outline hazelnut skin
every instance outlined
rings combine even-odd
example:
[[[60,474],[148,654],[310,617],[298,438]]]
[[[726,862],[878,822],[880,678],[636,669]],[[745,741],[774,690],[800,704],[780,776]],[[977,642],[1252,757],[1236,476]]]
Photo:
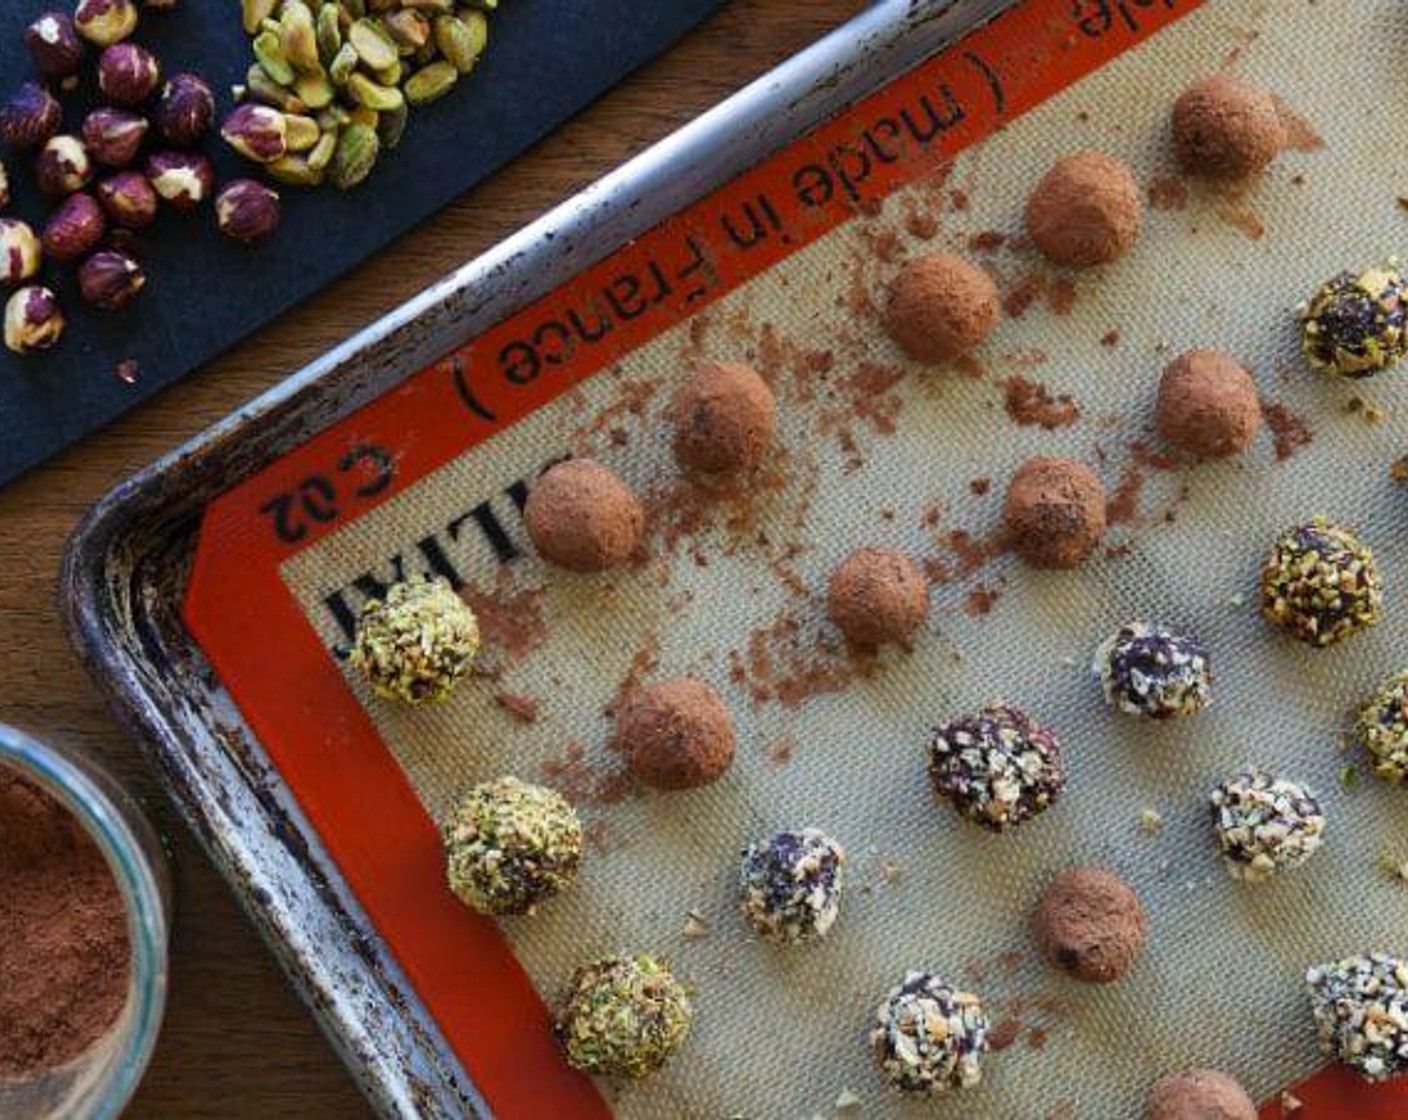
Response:
[[[221,128],[221,135],[231,147],[250,160],[261,163],[273,163],[287,154],[287,120],[284,113],[269,106],[255,103],[248,103],[239,106],[225,118]]]
[[[209,129],[215,113],[215,99],[210,86],[199,76],[188,73],[174,75],[166,84],[153,115],[157,130],[167,142],[179,147],[191,146],[197,143]]]
[[[281,219],[281,207],[279,194],[263,184],[249,179],[231,181],[218,194],[215,203],[218,227],[221,233],[235,240],[250,243],[267,238],[275,232]]]
[[[135,43],[121,42],[108,47],[101,54],[98,65],[98,81],[103,94],[113,103],[123,106],[136,106],[147,100],[159,87],[161,74],[160,67],[155,55]]]
[[[92,158],[106,167],[121,168],[129,166],[135,159],[149,128],[147,120],[139,115],[122,109],[104,107],[95,110],[88,115],[82,126],[82,136]]]
[[[139,20],[138,8],[132,0],[79,0],[74,15],[74,22],[77,32],[86,39],[101,47],[109,46],[127,38],[135,31]]]
[[[62,82],[75,76],[84,60],[85,48],[70,16],[63,12],[51,11],[43,14],[33,21],[24,33],[24,42],[37,71],[48,80]]]
[[[98,200],[115,226],[128,229],[142,229],[151,225],[157,217],[159,201],[157,194],[145,176],[135,171],[124,171],[99,182],[96,188]]]
[[[50,92],[36,83],[30,82],[24,84],[0,106],[0,140],[17,151],[32,150],[39,147],[58,132],[62,122],[62,108]]]
[[[40,242],[29,225],[21,219],[0,219],[0,283],[12,285],[20,284],[37,274],[42,259],[42,251]]]
[[[62,198],[87,186],[93,176],[93,165],[85,146],[79,138],[66,134],[60,134],[51,138],[40,151],[35,162],[35,179],[40,192],[50,198]]]
[[[196,153],[173,151],[156,152],[147,161],[146,174],[158,196],[179,211],[196,209],[209,197],[214,185],[214,170],[209,158]]]
[[[50,289],[40,286],[27,286],[16,291],[7,302],[4,310],[3,335],[5,346],[16,354],[22,355],[49,349],[57,343],[64,333],[65,321],[56,296]]]
[[[128,305],[145,286],[145,276],[138,262],[125,254],[111,250],[100,250],[85,260],[78,268],[79,287],[86,302],[102,310],[117,311]]]
[[[103,209],[93,197],[85,193],[78,193],[70,196],[51,213],[43,229],[42,242],[45,255],[57,262],[64,263],[78,259],[95,248],[106,232],[107,224]]]

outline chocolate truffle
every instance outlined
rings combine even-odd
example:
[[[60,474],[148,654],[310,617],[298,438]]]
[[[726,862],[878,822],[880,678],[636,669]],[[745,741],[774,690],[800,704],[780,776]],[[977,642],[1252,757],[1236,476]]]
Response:
[[[999,703],[988,706],[975,715],[962,717],[934,730],[930,744],[930,777],[936,799],[949,801],[962,816],[996,833],[1021,824],[1050,807],[1064,790],[1066,778],[1060,745],[1054,733],[1017,709]]]
[[[1142,950],[1147,939],[1147,923],[1143,907],[1134,891],[1116,875],[1100,868],[1087,867],[1070,870],[1057,877],[1042,896],[1034,917],[1035,938],[1046,962],[1081,981],[1104,984],[1118,980],[1127,973]]]
[[[1384,680],[1375,693],[1360,710],[1355,726],[1355,736],[1375,775],[1395,785],[1408,782],[1408,671],[1402,671]]]
[[[1211,812],[1215,839],[1229,875],[1245,882],[1261,882],[1307,861],[1322,845],[1325,816],[1316,795],[1300,783],[1278,777],[1250,765],[1214,789],[1211,794]]]
[[[1164,371],[1158,391],[1155,416],[1158,433],[1175,448],[1202,459],[1222,458],[1244,452],[1253,442],[1261,423],[1261,408],[1257,386],[1248,370],[1226,354],[1209,350],[1192,350],[1177,357]]]
[[[583,852],[583,828],[573,807],[554,791],[509,777],[473,787],[463,798],[443,828],[448,883],[455,894],[477,912],[488,915],[515,915],[532,913],[541,902],[574,883]]]
[[[1194,1069],[1166,1076],[1154,1085],[1148,1097],[1145,1120],[1257,1120],[1258,1112],[1254,1102],[1237,1080],[1230,1075],[1216,1070]]]
[[[710,475],[737,473],[757,467],[773,439],[776,428],[776,402],[773,392],[756,371],[744,364],[712,363],[700,366],[683,385],[673,400],[674,452],[684,470]]]
[[[983,269],[951,254],[934,254],[915,259],[904,266],[891,285],[884,323],[892,339],[913,359],[929,366],[950,362],[978,346],[991,334],[999,319],[999,294],[993,279]]]
[[[759,936],[778,944],[791,944],[816,940],[826,936],[839,912],[845,851],[839,843],[822,832],[811,828],[798,831],[783,831],[762,842],[752,844],[745,850],[740,871],[740,903],[745,917]]]
[[[383,600],[371,600],[364,606],[348,661],[365,678],[379,697],[416,706],[441,702],[448,698],[458,680],[470,670],[481,641],[476,616],[443,579],[416,578],[391,586]]]
[[[828,610],[831,620],[842,632],[848,642],[860,647],[873,647],[889,644],[907,645],[925,620],[929,605],[927,580],[918,565],[905,554],[883,548],[863,548],[849,555],[832,575],[828,589]]]
[[[1246,179],[1264,170],[1286,145],[1287,132],[1273,95],[1263,87],[1246,78],[1229,74],[1218,74],[1194,83],[1177,98],[1172,111],[1172,128],[1179,164],[1190,175],[1225,181]]]
[[[1405,282],[1397,267],[1373,268],[1360,274],[1342,273],[1323,284],[1299,312],[1302,354],[1311,368],[1324,374],[1352,379],[1367,378],[1396,364],[1408,350],[1408,308],[1405,304]]]
[[[1287,530],[1278,540],[1260,575],[1261,609],[1265,618],[1313,647],[1327,647],[1360,630],[1378,624],[1381,615],[1382,591],[1377,565],[1371,551],[1348,529],[1320,520]]]
[[[1376,952],[1309,968],[1306,975],[1321,1050],[1371,1082],[1390,1080],[1408,1073],[1408,961]]]
[[[647,954],[606,958],[578,968],[554,1018],[554,1031],[572,1067],[592,1075],[639,1080],[658,1070],[679,1049],[689,1032],[694,1012],[685,989],[662,960]]]
[[[959,991],[927,971],[909,971],[901,984],[893,988],[879,1008],[871,1039],[876,1063],[891,1086],[906,1094],[935,1096],[978,1085],[982,1079],[981,1060],[989,1048],[990,1023],[976,994]]]
[[[1041,569],[1071,569],[1080,565],[1098,545],[1106,529],[1106,496],[1100,481],[1088,467],[1070,460],[1051,457],[1038,457],[1025,462],[1014,475],[1007,491],[1003,517],[1010,545],[1025,561]]]
[[[576,572],[597,573],[617,566],[628,560],[639,545],[644,527],[644,510],[637,496],[618,475],[599,463],[589,459],[574,459],[555,465],[542,475],[528,497],[524,512],[528,532],[539,552],[551,563]]]
[[[688,790],[712,783],[728,769],[735,754],[735,734],[731,716],[721,699],[705,683],[688,676],[641,688],[626,699],[618,716],[617,744],[626,756],[631,773],[647,785],[659,790]]]
[[[1104,153],[1086,150],[1059,159],[1033,190],[1026,204],[1026,229],[1036,246],[1052,263],[1075,268],[1085,268],[1112,262],[1130,251],[1141,228],[1143,205],[1140,190],[1130,169],[1122,162]]]
[[[1094,663],[1094,673],[1101,683],[1107,703],[1120,712],[1160,720],[1196,713],[1206,707],[1210,699],[1211,671],[1207,647],[1196,638],[1137,621],[1122,627],[1098,648]]]

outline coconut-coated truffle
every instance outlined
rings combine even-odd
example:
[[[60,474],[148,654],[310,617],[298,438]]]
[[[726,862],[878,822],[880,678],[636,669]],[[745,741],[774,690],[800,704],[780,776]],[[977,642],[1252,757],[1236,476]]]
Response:
[[[876,1023],[870,1037],[876,1063],[891,1086],[905,1094],[935,1096],[979,1085],[982,1078],[981,1059],[989,1048],[990,1023],[977,996],[957,989],[927,971],[913,970],[888,994],[877,1010]]]
[[[1250,765],[1213,789],[1210,800],[1214,835],[1226,869],[1233,878],[1256,884],[1304,863],[1321,847],[1326,820],[1317,796],[1300,782],[1282,778]]]
[[[1195,1069],[1172,1074],[1163,1078],[1152,1087],[1147,1100],[1145,1120],[1257,1120],[1258,1111],[1251,1097],[1235,1078],[1221,1071],[1205,1069]]]
[[[440,702],[449,697],[456,683],[470,670],[481,642],[476,615],[443,579],[427,580],[419,577],[391,586],[384,599],[368,601],[364,606],[348,661],[366,679],[378,696],[415,706]]]
[[[825,936],[838,917],[842,888],[842,870],[846,857],[842,845],[818,829],[810,828],[797,831],[782,831],[761,842],[751,844],[744,853],[740,870],[740,906],[749,924],[763,939],[780,944],[793,944],[817,940]]]
[[[1038,457],[1025,462],[1015,473],[1008,487],[1003,516],[1008,540],[1014,551],[1033,566],[1045,569],[1071,569],[1079,566],[1098,546],[1107,528],[1106,496],[1101,482],[1087,466],[1070,460],[1052,457]]]
[[[576,572],[597,573],[620,565],[629,559],[640,544],[645,522],[644,510],[636,494],[617,474],[598,462],[586,458],[569,460],[554,466],[542,475],[530,493],[523,513],[528,532],[539,552],[551,563]]]
[[[583,852],[583,830],[573,806],[553,790],[508,777],[473,787],[461,800],[444,827],[447,880],[453,892],[470,907],[485,915],[514,915],[532,913],[541,902],[574,883]]]
[[[962,816],[990,830],[1000,832],[1019,825],[1046,810],[1063,792],[1066,782],[1064,760],[1056,734],[1019,710],[1001,703],[989,705],[975,715],[963,716],[935,729],[930,740],[930,779],[937,801],[948,801]]]
[[[952,254],[933,254],[914,259],[905,265],[891,284],[884,322],[891,337],[910,358],[927,365],[937,365],[952,361],[980,345],[998,324],[1000,304],[997,286],[986,270]]]
[[[1408,1075],[1408,961],[1379,953],[1370,953],[1312,967],[1306,973],[1321,1050],[1372,1083]]]
[[[1382,681],[1376,692],[1361,708],[1355,723],[1355,737],[1374,773],[1385,781],[1395,784],[1408,783],[1408,671],[1402,671]]]
[[[1263,567],[1260,584],[1262,614],[1266,619],[1314,647],[1327,647],[1381,620],[1382,591],[1378,567],[1371,550],[1349,529],[1319,520],[1289,529],[1280,536]]]
[[[1371,268],[1359,274],[1344,272],[1325,282],[1299,311],[1302,353],[1308,365],[1317,372],[1350,379],[1367,378],[1398,363],[1408,351],[1408,302],[1403,275],[1395,266]]]
[[[1128,253],[1137,239],[1142,223],[1143,203],[1139,187],[1128,165],[1102,152],[1086,150],[1063,157],[1054,164],[1028,198],[1025,215],[1027,232],[1039,250],[1054,263],[1079,269],[1109,263]]]
[[[1208,649],[1199,639],[1160,627],[1136,621],[1122,627],[1097,649],[1093,668],[1109,705],[1122,713],[1160,720],[1192,714],[1202,710],[1209,703],[1212,677]]]
[[[673,401],[674,449],[677,460],[685,470],[707,475],[732,474],[757,467],[771,444],[776,430],[776,398],[764,379],[750,366],[731,363],[706,363],[693,372],[679,389]]]
[[[1129,971],[1147,941],[1147,921],[1143,907],[1133,889],[1115,874],[1100,868],[1082,866],[1057,876],[1043,895],[1034,914],[1035,936],[1045,961],[1081,981],[1104,984],[1119,980]]]
[[[694,1013],[687,992],[663,960],[647,954],[606,958],[579,967],[554,1017],[554,1031],[571,1066],[588,1074],[638,1080],[653,1074],[679,1049],[689,1032]]]
[[[1187,174],[1218,180],[1231,181],[1246,179],[1264,170],[1287,144],[1286,128],[1272,93],[1252,80],[1237,75],[1217,74],[1194,83],[1177,98],[1172,111],[1172,129],[1179,163]]]
[[[713,783],[730,767],[736,749],[735,731],[730,713],[718,695],[699,679],[683,677],[647,686],[636,691],[626,699],[618,716],[617,745],[626,756],[631,773],[646,785],[661,790],[687,790]]]
[[[1251,446],[1260,426],[1262,415],[1258,389],[1249,371],[1229,355],[1210,350],[1193,350],[1179,356],[1165,368],[1158,391],[1155,416],[1158,433],[1174,447],[1202,459],[1221,458],[1241,453]]]
[[[828,588],[828,614],[850,644],[863,647],[875,647],[888,644],[907,645],[925,621],[929,607],[927,579],[915,561],[903,553],[884,548],[863,548],[849,555],[833,573]]]

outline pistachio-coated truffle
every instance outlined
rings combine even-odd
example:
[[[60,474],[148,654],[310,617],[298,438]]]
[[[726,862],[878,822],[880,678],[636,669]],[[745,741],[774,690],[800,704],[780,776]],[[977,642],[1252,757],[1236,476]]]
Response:
[[[1221,1071],[1205,1069],[1193,1069],[1165,1076],[1152,1087],[1146,1105],[1145,1120],[1257,1120],[1259,1110],[1247,1092],[1235,1078]]]
[[[1408,307],[1405,303],[1405,281],[1398,268],[1391,266],[1370,269],[1360,274],[1342,273],[1323,284],[1299,312],[1302,354],[1313,371],[1351,379],[1367,378],[1396,364],[1408,350]]]
[[[1042,895],[1033,920],[1036,940],[1046,962],[1083,982],[1105,984],[1119,980],[1130,970],[1147,941],[1147,921],[1144,909],[1132,888],[1115,874],[1101,868],[1081,867],[1060,874]]]
[[[1211,796],[1213,832],[1226,869],[1233,878],[1256,884],[1306,862],[1322,845],[1326,818],[1315,794],[1298,782],[1276,776],[1250,765],[1213,789]]]
[[[570,1065],[589,1074],[639,1080],[658,1070],[679,1048],[689,1033],[693,1012],[686,990],[661,959],[645,954],[607,958],[579,967],[555,1017],[554,1030]]]
[[[863,548],[849,555],[834,572],[828,585],[828,614],[849,642],[859,647],[875,647],[888,644],[908,645],[925,620],[929,606],[927,581],[923,572],[909,556],[891,549]]]
[[[383,600],[371,600],[364,607],[349,659],[380,697],[415,706],[442,702],[451,694],[456,683],[470,670],[480,644],[479,626],[473,612],[443,579],[416,578],[392,586]]]
[[[711,688],[696,678],[686,677],[666,681],[638,689],[625,700],[618,715],[616,746],[625,754],[631,774],[652,788],[670,791],[694,789],[715,782],[730,766],[735,755],[736,739],[732,718],[725,704]]]
[[[1054,263],[1074,268],[1086,268],[1111,262],[1125,255],[1133,247],[1142,226],[1143,200],[1134,175],[1126,164],[1102,152],[1086,150],[1073,153],[1057,161],[1033,190],[1027,202],[1025,214],[1026,230],[1039,250]]]
[[[1174,447],[1200,459],[1217,459],[1241,453],[1251,447],[1263,418],[1258,390],[1249,370],[1228,355],[1210,350],[1193,350],[1179,356],[1164,370],[1158,391],[1155,416],[1158,433]]]
[[[1374,694],[1361,708],[1355,724],[1355,736],[1374,773],[1385,781],[1396,784],[1408,783],[1408,671],[1402,671],[1384,680]]]
[[[1067,779],[1060,745],[1054,733],[1021,711],[1004,704],[992,704],[973,716],[964,716],[934,730],[930,743],[930,777],[936,799],[949,802],[962,816],[990,830],[1000,832],[1030,820],[1053,804],[1064,790]]]
[[[1012,549],[1032,566],[1044,569],[1071,569],[1079,566],[1098,546],[1107,528],[1106,495],[1101,482],[1087,466],[1071,460],[1052,457],[1039,457],[1027,461],[1015,473],[1008,488],[1002,517]]]
[[[1326,647],[1380,621],[1382,592],[1378,568],[1371,550],[1349,529],[1319,520],[1287,530],[1277,541],[1261,575],[1261,610],[1266,619],[1314,647]]]
[[[926,365],[941,365],[962,356],[982,343],[998,324],[1000,303],[996,284],[985,270],[952,254],[934,254],[914,259],[904,266],[890,286],[884,324],[893,341],[911,358]]]
[[[515,915],[532,913],[540,903],[574,883],[583,852],[583,831],[573,806],[552,790],[507,777],[474,787],[464,796],[443,828],[448,882],[453,892],[470,907],[485,915]]]
[[[567,570],[585,573],[601,572],[624,564],[639,546],[644,528],[645,512],[636,494],[617,474],[598,462],[583,458],[559,463],[543,474],[531,491],[523,512],[529,535],[543,558]]]
[[[793,944],[820,939],[826,935],[838,917],[842,887],[842,870],[846,857],[842,845],[819,830],[810,828],[797,831],[782,831],[761,842],[751,844],[744,853],[740,873],[740,904],[745,917],[761,938],[780,944]]]
[[[990,1023],[977,996],[954,988],[928,971],[911,970],[879,1006],[870,1039],[876,1063],[890,1085],[905,1094],[936,1096],[978,1085],[982,1078],[981,1059],[989,1048]]]
[[[747,365],[728,363],[708,363],[699,367],[683,384],[673,400],[674,452],[683,469],[705,475],[735,474],[759,466],[776,432],[776,399],[771,389],[757,372]]]
[[[1172,127],[1179,163],[1187,174],[1225,181],[1243,180],[1263,171],[1287,144],[1286,128],[1272,93],[1248,78],[1230,74],[1218,74],[1194,83],[1179,96],[1172,110]]]
[[[1321,1050],[1372,1083],[1408,1075],[1408,960],[1379,953],[1369,953],[1309,968],[1306,976]]]
[[[1136,621],[1122,627],[1099,647],[1095,656],[1094,671],[1102,686],[1107,703],[1121,713],[1160,720],[1192,714],[1202,710],[1209,703],[1212,680],[1208,648],[1197,638]]]

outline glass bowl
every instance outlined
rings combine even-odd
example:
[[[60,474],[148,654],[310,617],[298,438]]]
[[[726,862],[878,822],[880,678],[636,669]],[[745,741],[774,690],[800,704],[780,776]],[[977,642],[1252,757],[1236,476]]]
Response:
[[[70,1120],[117,1117],[134,1093],[153,1053],[166,1001],[170,902],[170,882],[166,858],[157,836],[129,794],[91,759],[74,751],[42,744],[21,732],[0,723],[0,765],[26,777],[68,809],[90,835],[107,860],[126,907],[131,956],[125,1005],[106,1035],[73,1061],[29,1078],[0,1080],[0,1116],[42,1120],[61,1117]]]

